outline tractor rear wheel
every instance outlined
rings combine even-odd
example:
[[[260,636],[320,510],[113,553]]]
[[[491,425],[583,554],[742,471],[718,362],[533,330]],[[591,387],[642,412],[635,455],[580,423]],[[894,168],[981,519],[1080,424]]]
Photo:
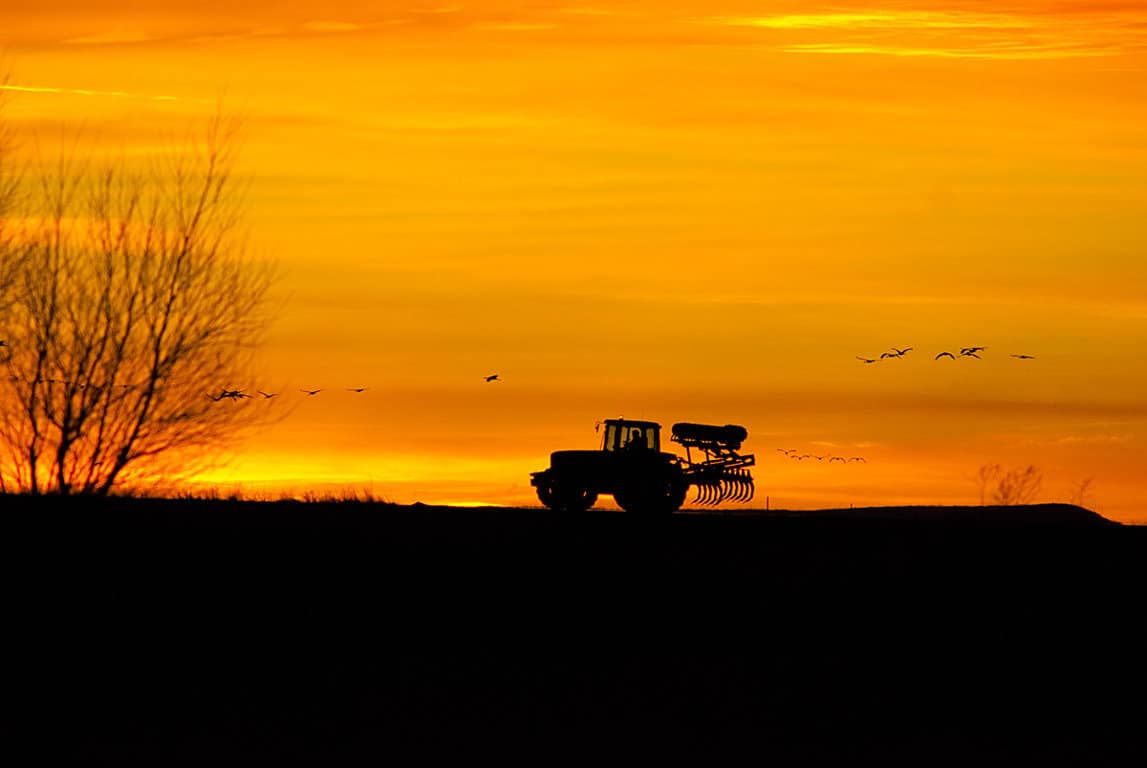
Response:
[[[615,501],[627,512],[660,515],[670,514],[677,510],[684,502],[689,484],[681,477],[670,476],[644,483],[634,483],[614,494]]]

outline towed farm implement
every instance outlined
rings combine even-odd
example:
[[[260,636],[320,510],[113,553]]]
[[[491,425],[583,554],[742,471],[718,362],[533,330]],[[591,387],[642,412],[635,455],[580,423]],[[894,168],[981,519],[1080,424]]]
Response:
[[[755,465],[754,455],[738,453],[748,434],[743,426],[678,423],[672,426],[670,440],[685,447],[686,457],[661,451],[660,423],[611,419],[602,422],[605,426],[601,450],[566,450],[552,452],[550,468],[531,474],[531,485],[536,488],[539,500],[548,508],[566,511],[581,511],[591,508],[601,494],[610,494],[625,511],[661,513],[672,513],[685,503],[690,486],[695,488],[694,504],[716,505],[724,501],[747,502],[754,496],[754,483],[749,468]]]

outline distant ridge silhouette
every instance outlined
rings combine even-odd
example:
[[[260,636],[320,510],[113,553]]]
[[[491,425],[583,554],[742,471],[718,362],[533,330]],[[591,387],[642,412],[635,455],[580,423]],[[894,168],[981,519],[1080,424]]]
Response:
[[[1042,523],[1055,523],[1122,525],[1091,510],[1072,504],[1050,503],[1046,504],[999,506],[895,506],[828,509],[788,512],[789,516],[824,519],[853,520],[886,520],[927,522]]]

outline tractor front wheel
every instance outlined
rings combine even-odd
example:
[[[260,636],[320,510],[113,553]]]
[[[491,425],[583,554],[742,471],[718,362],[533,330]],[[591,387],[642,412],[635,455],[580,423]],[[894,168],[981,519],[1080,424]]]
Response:
[[[592,490],[563,484],[556,484],[552,485],[539,485],[537,493],[539,499],[547,508],[567,512],[581,512],[589,509],[596,503],[598,494]]]

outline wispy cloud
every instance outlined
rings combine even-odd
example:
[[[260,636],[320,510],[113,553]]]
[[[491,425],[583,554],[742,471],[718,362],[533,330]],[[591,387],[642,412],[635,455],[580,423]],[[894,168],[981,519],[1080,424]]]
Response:
[[[1122,443],[1127,443],[1135,440],[1134,435],[1127,433],[1118,434],[1066,435],[1055,439],[1051,442],[1060,445],[1085,444]]]
[[[557,24],[547,23],[505,22],[482,22],[474,25],[476,29],[498,31],[533,31],[548,30],[556,28]]]
[[[890,11],[781,15],[757,17],[717,17],[713,22],[730,26],[755,27],[770,29],[829,29],[834,28],[901,29],[977,29],[1024,28],[1029,25],[1023,20],[1000,14],[940,11]]]
[[[984,48],[907,47],[890,45],[873,45],[838,43],[809,43],[780,46],[780,50],[791,53],[824,54],[862,54],[913,57],[964,58],[1014,60],[1067,58],[1108,56],[1116,52],[1109,49],[1091,49],[1062,46],[1016,46],[1010,49]]]
[[[0,91],[6,91],[23,93],[59,95],[90,97],[100,97],[134,99],[157,101],[186,101],[183,98],[169,95],[145,94],[118,91],[52,87],[48,86],[32,86],[5,84],[0,84]]]
[[[595,7],[565,7],[556,9],[555,13],[574,16],[604,17],[625,15],[628,12],[617,9],[610,9]]]
[[[351,22],[332,20],[317,20],[305,22],[301,25],[301,29],[311,32],[336,33],[350,32],[357,31],[363,28],[360,24]]]
[[[106,45],[127,44],[149,42],[156,40],[154,36],[141,32],[110,32],[70,38],[63,41],[67,45]]]
[[[1093,8],[1092,13],[1073,13],[1069,24],[1057,15],[1007,7],[996,10],[939,10],[890,8],[756,16],[716,17],[705,20],[708,25],[759,31],[773,41],[777,49],[788,53],[1017,60],[1112,56],[1147,49],[1147,28],[1143,23],[1143,11],[1121,6],[1113,8]]]
[[[443,15],[461,12],[465,8],[462,6],[440,6],[438,7],[427,7],[410,9],[409,13],[427,15]]]

